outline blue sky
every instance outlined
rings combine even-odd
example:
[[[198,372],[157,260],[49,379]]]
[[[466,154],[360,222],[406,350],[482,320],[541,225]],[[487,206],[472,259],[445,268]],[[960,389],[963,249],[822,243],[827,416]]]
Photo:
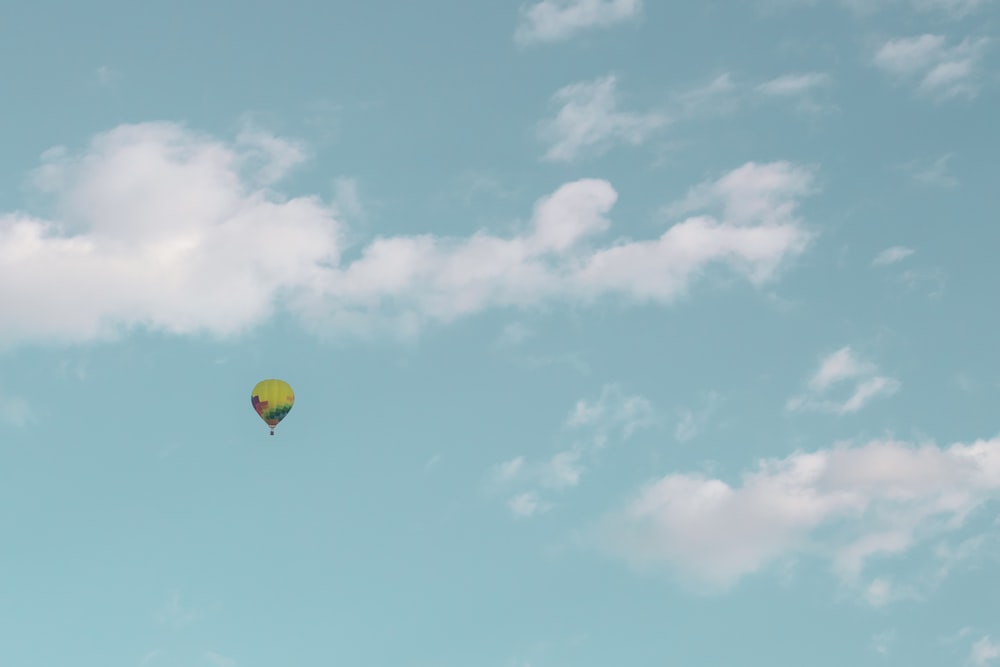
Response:
[[[339,664],[360,667],[475,667],[1000,665],[1000,363],[998,332],[998,3],[990,0],[768,0],[726,1],[554,0],[520,2],[246,3],[27,2],[0,15],[4,112],[0,146],[0,664],[22,667],[256,667]],[[290,382],[298,402],[272,439],[250,406],[250,388],[268,376]]]

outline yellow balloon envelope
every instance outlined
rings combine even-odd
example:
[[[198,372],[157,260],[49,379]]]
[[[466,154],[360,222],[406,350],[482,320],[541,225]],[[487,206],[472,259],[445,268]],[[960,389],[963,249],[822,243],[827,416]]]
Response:
[[[252,405],[257,413],[267,424],[270,428],[270,434],[274,436],[274,429],[292,408],[295,399],[293,390],[286,382],[276,379],[267,379],[257,383],[252,392]]]

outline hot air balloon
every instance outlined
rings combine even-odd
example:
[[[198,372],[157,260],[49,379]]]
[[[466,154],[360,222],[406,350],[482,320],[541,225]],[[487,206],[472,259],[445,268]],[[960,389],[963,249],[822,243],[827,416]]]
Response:
[[[270,435],[274,436],[274,429],[292,408],[295,399],[293,390],[286,382],[276,379],[266,379],[258,383],[254,388],[251,396],[252,406],[258,414],[267,424],[270,428]]]

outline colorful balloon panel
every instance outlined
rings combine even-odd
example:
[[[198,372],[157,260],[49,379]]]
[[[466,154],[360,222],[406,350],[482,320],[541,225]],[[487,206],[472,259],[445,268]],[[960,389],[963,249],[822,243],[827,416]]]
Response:
[[[260,382],[254,387],[251,397],[251,403],[256,412],[270,426],[272,436],[274,429],[292,408],[295,399],[293,390],[288,383],[277,379],[268,379]]]

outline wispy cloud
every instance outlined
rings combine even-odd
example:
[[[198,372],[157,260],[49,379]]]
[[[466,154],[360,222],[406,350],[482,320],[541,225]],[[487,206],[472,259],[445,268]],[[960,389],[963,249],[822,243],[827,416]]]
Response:
[[[907,163],[902,166],[918,184],[942,188],[953,188],[959,185],[958,179],[948,172],[948,164],[954,156],[951,152],[929,162],[913,161]]]
[[[794,101],[795,108],[801,111],[811,113],[823,112],[831,108],[830,104],[819,97],[819,93],[829,88],[832,79],[827,73],[819,72],[798,73],[786,74],[757,85],[755,89],[758,95],[769,98]]]
[[[842,4],[861,14],[871,13],[883,9],[890,9],[898,6],[907,7],[915,11],[927,13],[934,12],[956,19],[964,18],[995,0],[851,0],[841,0]]]
[[[880,251],[872,261],[872,265],[877,267],[882,266],[886,266],[898,263],[914,254],[915,251],[911,248],[904,246],[893,246]]]
[[[494,308],[525,308],[553,302],[589,303],[610,296],[632,303],[671,303],[710,268],[727,269],[757,286],[775,279],[788,260],[804,252],[812,235],[795,213],[800,199],[813,192],[811,168],[789,163],[747,164],[699,186],[678,210],[694,213],[701,207],[721,212],[679,220],[655,239],[600,241],[612,226],[608,216],[619,195],[608,181],[587,178],[567,183],[537,201],[527,228],[505,238],[482,230],[465,237],[443,237],[430,234],[381,236],[361,247],[358,257],[346,263],[341,256],[348,230],[333,206],[314,196],[286,198],[276,190],[281,178],[305,152],[259,130],[245,131],[234,144],[217,141],[173,124],[123,126],[98,138],[79,156],[60,149],[48,153],[35,181],[62,215],[54,221],[19,213],[0,214],[0,284],[19,284],[19,290],[0,294],[4,322],[0,344],[114,339],[138,327],[178,334],[238,335],[283,309],[320,336],[414,336],[431,324],[444,324]],[[281,229],[281,243],[260,244]]]
[[[896,633],[892,629],[875,635],[872,640],[875,651],[881,655],[888,655],[896,639]]]
[[[541,500],[538,493],[534,491],[528,491],[515,495],[509,499],[507,505],[509,509],[515,516],[527,518],[547,511],[552,508],[552,504]]]
[[[739,96],[742,89],[735,82],[733,76],[730,72],[724,72],[712,78],[708,83],[675,93],[673,104],[676,109],[675,114],[688,119],[733,112],[738,108]]]
[[[559,108],[553,118],[543,122],[539,131],[541,137],[549,146],[544,155],[545,160],[570,162],[585,156],[594,156],[602,154],[617,144],[637,146],[642,143],[656,131],[665,126],[668,121],[666,116],[657,111],[637,112],[620,110],[618,104],[617,77],[612,74],[597,79],[568,85],[557,91],[552,98],[552,103]]]
[[[806,393],[794,396],[787,401],[786,408],[791,411],[816,410],[831,412],[843,415],[857,412],[875,398],[890,396],[897,392],[901,385],[899,381],[893,378],[878,374],[878,369],[874,364],[859,360],[850,347],[843,347],[822,359],[819,368],[808,381]],[[831,400],[828,396],[830,389],[843,384],[848,381],[854,381],[854,390],[840,401]]]
[[[139,662],[139,667],[145,667],[154,664],[157,660],[162,654],[162,650],[158,649],[154,649],[147,652]]]
[[[970,661],[977,667],[984,667],[1000,660],[1000,643],[995,642],[988,636],[984,636],[972,646],[970,653]]]
[[[639,395],[626,395],[617,383],[603,386],[600,396],[595,400],[582,399],[577,402],[566,420],[566,426],[575,429],[584,427],[593,430],[600,438],[605,438],[618,430],[621,438],[628,439],[637,429],[652,425],[654,418],[654,411],[649,400]]]
[[[839,4],[860,16],[869,15],[880,11],[901,8],[907,8],[918,12],[942,14],[953,19],[960,19],[972,14],[996,0],[839,0]],[[785,9],[798,6],[816,6],[820,4],[820,0],[758,0],[763,8],[773,10]]]
[[[828,85],[830,80],[829,74],[817,72],[807,72],[809,73],[786,74],[760,84],[756,87],[757,91],[766,95],[779,96],[794,96],[801,95],[822,86]]]
[[[515,32],[515,41],[523,45],[564,41],[582,32],[598,28],[603,28],[637,19],[642,14],[642,0],[542,0],[533,4],[521,7],[520,19]]]
[[[480,198],[485,198],[497,200],[510,200],[521,194],[520,188],[516,188],[505,184],[500,177],[488,171],[482,170],[469,169],[462,172],[455,179],[453,188],[441,194],[439,198],[461,201],[465,206],[470,206]]]
[[[929,291],[926,293],[929,298],[936,299],[942,297],[946,288],[947,277],[944,271],[939,268],[932,268],[930,269],[909,269],[904,271],[898,276],[898,280],[905,286],[906,290],[913,290],[922,285],[929,286]]]
[[[512,347],[520,345],[534,335],[534,331],[523,323],[519,322],[512,322],[505,325],[501,331],[496,343],[502,347]]]
[[[213,651],[207,651],[205,654],[205,658],[209,661],[216,667],[236,667],[237,663],[235,659],[232,658]]]
[[[640,395],[624,393],[618,385],[610,384],[604,387],[596,399],[578,400],[564,422],[564,427],[579,435],[569,448],[557,452],[546,460],[533,462],[521,455],[497,465],[492,472],[492,482],[503,489],[513,486],[530,487],[512,496],[508,502],[509,509],[518,516],[530,516],[552,508],[552,504],[540,495],[541,491],[555,492],[568,490],[580,484],[589,462],[614,439],[627,440],[639,429],[655,424],[655,413],[649,400]]]
[[[336,210],[340,215],[350,219],[355,219],[363,215],[365,211],[359,193],[358,179],[342,177],[334,180],[333,184],[334,190],[334,206]]]
[[[158,610],[156,614],[157,620],[171,628],[176,629],[184,628],[201,619],[202,615],[200,611],[185,606],[181,604],[180,594],[173,592],[170,596],[165,605]]]
[[[758,108],[763,104],[781,103],[801,112],[813,113],[830,111],[834,108],[828,98],[834,80],[829,73],[818,71],[794,71],[763,79],[747,79],[732,71],[725,71],[716,75],[705,83],[674,93],[668,108],[670,117],[677,122],[702,119],[709,117],[732,114],[745,109]]]
[[[1000,496],[1000,440],[984,440],[942,448],[929,444],[918,446],[891,440],[876,440],[859,447],[846,443],[810,453],[797,452],[784,458],[765,460],[743,474],[740,485],[702,475],[676,473],[644,486],[627,506],[604,517],[595,534],[601,547],[641,570],[668,568],[712,590],[726,589],[745,576],[804,554],[829,558],[837,575],[847,584],[861,587],[860,593],[874,604],[885,603],[907,589],[878,578],[866,584],[861,580],[865,567],[874,557],[882,560],[906,553],[921,543],[960,528],[963,518]]]
[[[426,471],[430,470],[436,466],[442,459],[443,455],[439,453],[432,456],[424,463],[424,470]]]
[[[709,392],[704,398],[701,405],[697,408],[684,408],[681,412],[674,431],[674,438],[680,442],[686,442],[698,436],[708,421],[718,408],[721,401],[720,395],[715,392]]]
[[[933,583],[939,583],[945,581],[954,571],[967,567],[976,567],[992,554],[998,553],[997,547],[1000,546],[1000,537],[994,533],[981,533],[955,543],[942,542],[933,548],[933,555],[936,561],[936,567],[933,573],[927,578]],[[995,525],[1000,525],[999,519]]]
[[[96,69],[95,74],[96,79],[99,84],[105,86],[110,86],[117,82],[120,77],[119,73],[117,71],[106,65],[102,65]]]
[[[953,644],[958,642],[962,642],[973,633],[973,627],[965,626],[954,632],[939,638],[938,642],[942,644]]]
[[[908,0],[911,5],[918,10],[923,11],[936,11],[945,13],[955,18],[963,18],[996,1],[994,0]]]
[[[34,412],[27,400],[19,396],[13,395],[0,390],[0,423],[11,425],[17,427],[23,427],[33,420]]]
[[[510,497],[507,503],[509,509],[518,516],[530,516],[552,508],[553,504],[542,497],[541,492],[559,492],[578,486],[585,471],[583,457],[586,452],[585,446],[578,443],[569,449],[557,452],[546,460],[536,461],[528,461],[523,455],[494,466],[490,482],[495,488],[506,490],[512,487],[521,487],[518,491]]]
[[[900,586],[894,583],[889,577],[877,577],[871,580],[863,592],[862,597],[867,604],[874,608],[879,608],[903,600],[915,600],[920,598],[911,586]],[[895,553],[892,549],[886,553]]]
[[[919,94],[940,100],[946,100],[959,97],[973,99],[979,94],[981,87],[980,63],[989,42],[986,38],[964,40],[953,46],[947,45],[944,35],[924,34],[919,36],[888,40],[875,52],[874,63],[879,69],[901,82],[915,83]]]
[[[521,357],[519,361],[529,368],[537,368],[555,366],[567,366],[571,368],[581,375],[589,375],[591,372],[591,367],[579,354],[571,352],[558,352],[558,353],[538,355],[530,355]]]
[[[696,121],[708,117],[732,114],[744,108],[755,106],[766,100],[794,101],[794,107],[800,111],[815,112],[830,108],[827,103],[820,100],[819,95],[829,88],[832,80],[829,74],[815,71],[786,73],[773,78],[755,83],[751,81],[742,81],[732,72],[727,71],[716,75],[706,83],[673,93],[669,107],[669,117],[675,121]]]

